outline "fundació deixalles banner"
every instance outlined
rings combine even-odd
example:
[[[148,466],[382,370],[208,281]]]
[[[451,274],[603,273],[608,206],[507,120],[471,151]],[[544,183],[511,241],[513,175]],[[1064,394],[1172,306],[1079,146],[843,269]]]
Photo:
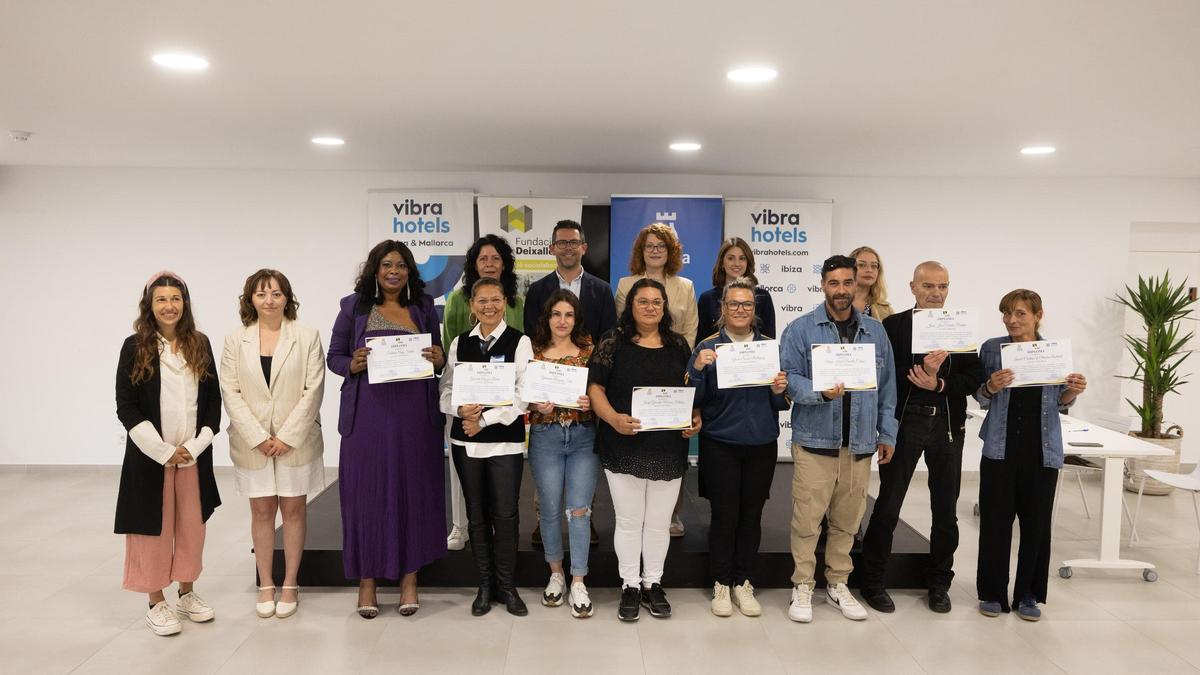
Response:
[[[386,189],[368,191],[368,246],[372,247],[383,239],[395,239],[403,242],[411,249],[428,293],[434,298],[437,305],[444,305],[446,295],[454,289],[461,277],[466,252],[475,239],[474,194],[473,190],[427,190]]]

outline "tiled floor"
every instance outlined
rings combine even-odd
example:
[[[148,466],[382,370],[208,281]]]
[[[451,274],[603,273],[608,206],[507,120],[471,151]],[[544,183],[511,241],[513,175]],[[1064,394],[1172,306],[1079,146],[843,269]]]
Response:
[[[1078,571],[1070,581],[1053,576],[1043,622],[1029,625],[1011,616],[988,620],[974,610],[973,580],[978,528],[971,511],[979,485],[972,475],[965,478],[959,511],[962,534],[952,614],[932,615],[917,592],[895,592],[899,611],[890,615],[872,614],[866,622],[848,622],[829,606],[817,605],[813,624],[799,626],[786,618],[787,590],[761,592],[765,613],[760,619],[712,617],[704,590],[669,590],[676,617],[624,625],[615,620],[616,590],[594,589],[598,615],[587,621],[573,620],[566,608],[546,609],[537,604],[538,590],[525,590],[531,616],[516,619],[497,609],[481,619],[469,616],[470,590],[427,590],[418,615],[403,619],[394,612],[395,593],[383,594],[384,614],[369,623],[353,615],[354,589],[304,589],[299,614],[286,620],[255,618],[247,502],[235,496],[229,470],[217,470],[225,503],[209,523],[205,573],[196,587],[217,610],[218,618],[208,625],[186,624],[181,636],[157,638],[143,626],[144,598],[119,589],[124,541],[111,533],[118,470],[114,468],[46,468],[0,467],[0,673],[158,673],[515,672],[697,673],[852,672],[921,673],[1200,673],[1200,576],[1195,573],[1198,534],[1188,494],[1144,500],[1140,544],[1131,555],[1159,565],[1160,581],[1146,584],[1137,572]],[[1085,518],[1078,490],[1068,482],[1054,540],[1054,560],[1093,555],[1098,535],[1098,521]],[[920,473],[903,514],[918,530],[929,530],[928,499]],[[1094,510],[1099,504],[1099,483],[1095,477],[1085,484]]]

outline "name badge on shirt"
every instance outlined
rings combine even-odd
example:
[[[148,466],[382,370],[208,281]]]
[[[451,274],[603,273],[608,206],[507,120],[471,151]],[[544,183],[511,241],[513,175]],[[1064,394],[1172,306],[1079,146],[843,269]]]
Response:
[[[505,355],[490,355],[490,363],[505,363]]]

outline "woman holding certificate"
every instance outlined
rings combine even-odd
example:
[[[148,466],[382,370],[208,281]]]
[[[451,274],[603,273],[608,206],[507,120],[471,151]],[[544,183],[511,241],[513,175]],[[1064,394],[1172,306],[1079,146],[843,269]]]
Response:
[[[1059,411],[1073,404],[1086,387],[1086,379],[1080,373],[1060,373],[1061,379],[1051,384],[1020,384],[1023,372],[1006,366],[1002,352],[1010,345],[1042,340],[1038,330],[1043,314],[1041,297],[1033,291],[1019,288],[1003,296],[999,306],[1008,335],[990,339],[981,346],[980,357],[987,379],[974,396],[988,412],[979,435],[984,440],[980,470],[980,529],[977,583],[980,613],[992,617],[1011,610],[1008,597],[1010,551],[1014,516],[1021,522],[1016,577],[1011,596],[1019,618],[1036,622],[1042,614],[1038,604],[1046,601],[1052,530],[1050,526],[1058,473],[1063,464],[1064,452]]]
[[[479,278],[471,287],[471,310],[478,321],[474,328],[457,336],[450,345],[447,365],[441,381],[440,409],[451,418],[450,442],[453,461],[465,496],[471,545],[479,576],[479,590],[470,610],[475,617],[488,613],[493,602],[503,603],[509,613],[522,617],[529,612],[517,592],[514,581],[518,532],[518,499],[522,477],[525,434],[523,416],[526,406],[519,398],[526,365],[534,355],[528,338],[506,323],[503,310],[507,303],[504,283],[494,278]]]
[[[256,612],[260,618],[288,618],[298,609],[297,575],[305,540],[307,495],[324,489],[323,440],[319,418],[325,376],[324,355],[318,331],[296,322],[298,305],[287,277],[277,270],[261,269],[248,277],[238,303],[242,325],[226,337],[220,367],[220,380],[223,402],[230,417],[229,440],[238,494],[249,498],[252,518],[251,531],[258,574],[263,585],[258,590]],[[282,512],[284,540],[285,572],[280,600],[276,604],[272,570],[276,513]]]
[[[702,427],[699,411],[694,409],[694,390],[684,385],[689,353],[685,339],[672,330],[673,322],[667,291],[659,281],[642,278],[633,283],[615,329],[602,338],[590,362],[588,392],[595,415],[600,419],[596,446],[610,489],[616,514],[614,542],[623,587],[617,616],[623,621],[638,621],[640,604],[645,604],[653,617],[668,618],[672,611],[661,585],[664,564],[669,545],[671,516],[687,463],[688,439]]]
[[[419,352],[437,370],[444,364],[436,311],[408,247],[401,241],[385,240],[370,250],[352,294],[341,300],[341,309],[333,327],[327,360],[330,370],[343,377],[338,430],[342,438],[339,471],[339,485],[343,531],[343,559],[346,578],[359,579],[358,614],[368,620],[378,615],[376,578],[400,579],[399,612],[407,617],[419,609],[416,572],[423,566],[445,555],[442,418],[438,405],[436,380],[429,378],[370,382],[368,340],[392,336],[424,336],[430,345]]]
[[[165,636],[181,632],[180,617],[203,623],[214,619],[214,611],[192,588],[201,571],[206,522],[220,502],[212,467],[211,440],[220,427],[221,400],[216,367],[207,337],[196,329],[187,285],[177,275],[163,270],[150,278],[143,290],[134,331],[122,344],[116,376],[117,415],[128,433],[117,499],[115,533],[126,535],[123,589],[148,594],[149,608],[144,621],[153,633]],[[178,582],[178,603],[172,608],[162,592],[173,581]]]
[[[850,252],[849,257],[856,261],[856,292],[852,303],[858,311],[879,321],[892,315],[894,311],[887,299],[887,291],[882,261],[877,252],[869,246],[861,246]]]
[[[776,461],[780,411],[788,409],[786,373],[779,369],[779,343],[755,328],[755,285],[747,278],[734,278],[722,289],[721,314],[717,321],[720,332],[701,341],[693,353],[687,379],[696,389],[696,404],[700,409],[703,426],[699,439],[700,493],[711,501],[711,522],[709,532],[710,569],[714,582],[711,609],[716,616],[731,616],[734,604],[745,616],[760,616],[761,608],[750,580],[761,537],[761,515],[773,478]],[[732,377],[735,373],[752,381],[744,384]],[[760,341],[768,352],[751,347]]]
[[[775,312],[772,298],[768,290],[758,286],[758,281],[754,273],[755,267],[753,253],[748,243],[740,237],[731,237],[724,242],[718,252],[712,275],[713,288],[701,294],[698,301],[698,327],[693,345],[716,333],[718,321],[722,315],[722,295],[726,284],[740,277],[745,277],[754,287],[754,309],[755,329],[772,338],[776,337]]]
[[[524,325],[524,298],[518,293],[513,252],[509,243],[502,237],[492,234],[481,237],[468,249],[464,266],[462,287],[452,292],[448,297],[444,308],[441,344],[447,345],[457,336],[470,330],[477,321],[470,308],[470,294],[475,281],[481,278],[497,279],[501,282],[506,298],[504,317],[506,324],[519,329]],[[469,539],[463,494],[457,473],[452,472],[450,477],[452,516],[452,527],[447,539],[447,545],[452,550],[462,550]]]
[[[572,581],[569,588],[569,601],[573,617],[586,618],[592,615],[592,604],[583,579],[588,572],[591,508],[599,471],[599,461],[594,451],[595,430],[587,396],[582,394],[570,408],[550,402],[530,403],[529,459],[541,506],[540,514],[543,549],[551,574],[541,602],[547,607],[561,606],[567,593],[563,564],[561,520],[565,512],[568,524]],[[534,328],[532,343],[535,360],[581,369],[584,376],[593,347],[584,322],[582,304],[570,290],[560,288],[551,294]],[[581,393],[586,386],[585,379],[580,386]]]

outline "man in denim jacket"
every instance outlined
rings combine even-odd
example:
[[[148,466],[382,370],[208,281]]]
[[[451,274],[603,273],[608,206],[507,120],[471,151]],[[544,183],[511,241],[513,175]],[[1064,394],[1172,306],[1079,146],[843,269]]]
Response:
[[[853,567],[850,552],[865,511],[871,455],[878,452],[881,465],[891,460],[898,426],[894,414],[896,403],[895,366],[889,341],[881,323],[857,311],[852,305],[856,284],[856,260],[836,254],[823,262],[822,287],[826,302],[789,324],[781,338],[781,366],[788,376],[788,394],[792,397],[793,514],[791,524],[791,549],[795,564],[790,619],[804,623],[812,621],[812,595],[815,584],[816,548],[824,516],[829,515],[825,552],[827,597],[848,619],[863,620],[868,614],[845,586]],[[867,343],[875,346],[876,390],[847,391],[842,384],[824,391],[813,391],[811,351],[814,344]]]

